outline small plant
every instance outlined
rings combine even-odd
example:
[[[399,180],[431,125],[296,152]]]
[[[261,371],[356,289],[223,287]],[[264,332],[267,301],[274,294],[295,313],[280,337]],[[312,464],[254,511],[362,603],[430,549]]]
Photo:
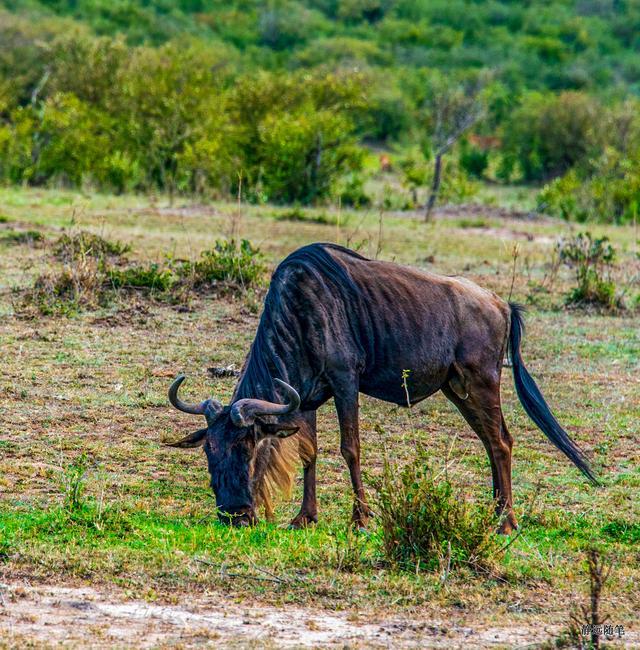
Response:
[[[371,199],[366,193],[364,187],[364,180],[362,176],[358,174],[350,174],[343,182],[338,192],[338,196],[340,200],[341,205],[356,208],[363,208],[371,205]]]
[[[566,297],[567,304],[576,305],[590,304],[611,310],[622,307],[621,300],[616,296],[616,284],[611,278],[611,271],[616,254],[615,250],[607,237],[593,238],[590,233],[580,233],[572,239],[563,241],[558,245],[560,260],[567,265],[575,270],[577,285]]]
[[[612,570],[612,564],[595,548],[589,548],[586,553],[586,568],[589,575],[589,605],[574,606],[570,619],[569,629],[570,635],[580,649],[597,650],[600,646],[601,637],[613,636],[613,629],[611,635],[607,635],[605,629],[612,626],[603,626],[608,617],[601,611],[601,603],[603,592]]]
[[[13,545],[9,539],[5,537],[5,538],[0,539],[0,563],[4,563],[8,562],[12,554],[13,549]]]
[[[312,223],[324,225],[336,225],[339,217],[322,212],[320,213],[307,213],[298,208],[293,208],[274,215],[276,220],[283,221],[297,222]]]
[[[464,564],[476,567],[485,565],[498,546],[493,531],[496,524],[493,503],[472,504],[462,495],[456,492],[444,471],[436,474],[426,453],[419,450],[414,461],[399,471],[385,458],[382,476],[370,481],[375,491],[376,509],[381,526],[384,554],[388,561],[402,568],[413,570],[420,568],[433,570],[444,565],[447,569]]]
[[[152,292],[166,292],[178,281],[171,269],[162,267],[156,263],[146,265],[137,265],[121,269],[109,269],[107,276],[109,281],[114,288],[137,289],[146,289]]]
[[[7,223],[11,221],[11,220],[8,216],[4,215],[0,215],[0,223]]]
[[[84,258],[89,257],[100,260],[107,258],[119,258],[131,250],[130,245],[117,241],[110,241],[100,236],[90,232],[83,231],[73,234],[65,234],[60,237],[54,245],[54,254],[60,259],[67,262]]]
[[[82,509],[84,502],[84,493],[86,476],[89,465],[87,454],[82,453],[79,457],[73,460],[63,471],[63,485],[64,507],[70,512],[76,512]]]
[[[202,252],[201,258],[194,263],[189,263],[183,267],[183,275],[192,275],[193,281],[196,286],[221,281],[235,283],[241,287],[246,288],[258,284],[265,269],[259,249],[254,247],[248,240],[243,239],[239,242],[233,240],[217,240],[213,249]]]
[[[366,548],[366,537],[349,525],[344,531],[334,531],[332,535],[335,545],[335,554],[337,566],[337,570],[349,573],[355,573],[362,564]]]
[[[463,229],[474,228],[488,228],[490,224],[489,224],[487,220],[483,218],[460,218],[456,223],[457,226]]]
[[[2,241],[9,244],[18,245],[26,244],[32,246],[44,241],[44,235],[39,231],[34,230],[20,231],[16,231],[10,230],[2,235]]]
[[[108,303],[108,297],[104,289],[104,274],[96,261],[88,258],[67,264],[60,272],[46,272],[37,277],[32,288],[22,292],[20,300],[15,304],[16,312],[26,316],[32,316],[34,312],[44,315],[57,315],[72,316],[82,309],[104,306]]]
[[[462,147],[459,160],[460,167],[468,174],[476,178],[481,179],[486,171],[489,163],[487,151],[479,149],[475,147],[467,145],[467,146]]]

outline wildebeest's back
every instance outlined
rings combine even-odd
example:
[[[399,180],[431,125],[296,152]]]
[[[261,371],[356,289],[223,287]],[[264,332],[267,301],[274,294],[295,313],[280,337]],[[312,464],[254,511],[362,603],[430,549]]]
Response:
[[[349,310],[350,317],[358,319],[358,329],[362,338],[359,345],[366,353],[360,377],[360,390],[370,395],[403,404],[407,402],[402,380],[403,371],[409,370],[407,382],[411,402],[418,401],[437,391],[448,378],[454,361],[465,367],[493,367],[500,372],[509,319],[508,305],[493,293],[464,278],[439,276],[396,264],[356,257],[338,248],[329,248],[330,252],[344,267],[360,292],[360,297],[355,295]]]

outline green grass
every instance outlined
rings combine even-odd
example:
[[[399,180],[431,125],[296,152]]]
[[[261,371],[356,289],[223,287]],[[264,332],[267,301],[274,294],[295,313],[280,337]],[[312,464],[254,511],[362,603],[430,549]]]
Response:
[[[55,263],[49,250],[19,245],[5,248],[0,256],[0,340],[4,357],[0,391],[0,562],[5,579],[27,575],[30,580],[118,584],[130,594],[170,600],[214,589],[246,602],[298,602],[320,607],[404,613],[409,605],[413,616],[452,620],[471,625],[496,623],[564,626],[568,604],[584,593],[583,551],[593,543],[618,559],[605,604],[619,623],[633,627],[640,573],[636,560],[640,526],[639,400],[640,338],[636,315],[606,316],[562,309],[563,297],[573,278],[562,269],[548,296],[550,310],[530,309],[522,355],[557,415],[591,456],[604,485],[592,489],[526,417],[516,399],[509,370],[503,372],[504,415],[515,440],[513,474],[515,506],[522,532],[483,575],[464,567],[454,569],[443,586],[438,571],[405,572],[385,563],[378,521],[374,519],[368,536],[355,537],[346,532],[352,504],[348,474],[340,454],[337,420],[329,403],[319,411],[318,527],[300,532],[285,529],[300,504],[301,484],[299,477],[292,497],[279,500],[275,520],[244,531],[218,525],[203,453],[170,449],[160,445],[200,426],[199,420],[169,409],[165,394],[172,377],[182,370],[190,376],[185,398],[197,400],[212,394],[227,402],[233,390],[233,379],[208,380],[206,367],[242,364],[259,320],[242,298],[198,296],[188,311],[139,298],[68,318],[42,317],[28,321],[14,318],[10,288],[28,286],[41,271]],[[511,240],[490,237],[447,218],[428,225],[404,216],[385,215],[381,232],[377,214],[349,212],[349,226],[273,220],[273,209],[248,206],[241,211],[240,234],[262,248],[270,269],[295,247],[313,241],[340,241],[364,253],[445,273],[462,273],[507,297],[511,286]],[[10,218],[39,226],[51,240],[71,225],[132,246],[131,263],[148,264],[172,257],[194,259],[228,232],[238,206],[151,205],[143,198],[0,189],[0,203]],[[361,422],[364,470],[376,477],[382,470],[385,450],[393,449],[394,461],[403,467],[416,456],[412,429],[430,455],[441,459],[452,446],[450,480],[472,501],[490,494],[490,471],[483,447],[456,410],[439,394],[407,411],[363,396]],[[528,277],[543,278],[555,238],[568,231],[566,223],[497,219],[488,214],[492,228],[533,235],[520,241],[520,258],[511,298],[525,302],[529,291]],[[619,280],[635,267],[630,228],[600,227],[620,249]],[[66,507],[65,477],[83,453],[87,459],[81,502],[75,510]],[[523,603],[524,611],[514,614],[512,603]]]

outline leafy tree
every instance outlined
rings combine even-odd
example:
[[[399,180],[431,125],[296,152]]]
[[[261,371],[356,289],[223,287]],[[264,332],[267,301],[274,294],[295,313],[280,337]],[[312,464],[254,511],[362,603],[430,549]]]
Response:
[[[602,108],[596,100],[583,93],[575,92],[566,92],[556,95],[536,93],[528,95],[519,108],[514,111],[504,128],[504,152],[510,166],[519,165],[525,181],[539,181],[559,176],[575,165],[584,163],[601,147],[602,141]]]
[[[293,113],[271,113],[263,120],[260,130],[260,141],[261,181],[266,199],[286,203],[296,202],[311,203],[329,193],[333,179],[341,174],[358,169],[361,164],[361,154],[353,145],[351,134],[353,126],[346,117],[327,110],[313,110],[313,106],[303,105]]]
[[[439,75],[432,79],[429,94],[425,108],[434,163],[429,197],[425,206],[425,221],[429,220],[437,200],[442,180],[443,164],[443,157],[463,135],[464,133],[481,119],[485,110],[485,104],[482,92],[484,86],[482,78],[473,78],[454,84]]]
[[[173,195],[178,185],[178,163],[187,146],[202,139],[214,116],[223,110],[222,89],[218,76],[219,54],[196,44],[181,45],[177,43],[171,43],[158,49],[142,48],[135,51],[135,55],[119,71],[119,85],[121,89],[115,108],[119,116],[119,147],[140,161],[140,165],[147,171],[146,186],[158,186]]]

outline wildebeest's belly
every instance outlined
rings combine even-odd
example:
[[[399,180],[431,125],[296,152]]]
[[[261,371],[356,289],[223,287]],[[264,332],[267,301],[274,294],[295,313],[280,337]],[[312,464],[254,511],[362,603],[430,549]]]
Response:
[[[360,392],[378,399],[405,406],[407,405],[407,392],[411,404],[421,401],[438,391],[447,379],[449,372],[449,364],[445,365],[435,365],[413,368],[405,368],[398,366],[387,367],[383,369],[375,369],[360,376]]]

